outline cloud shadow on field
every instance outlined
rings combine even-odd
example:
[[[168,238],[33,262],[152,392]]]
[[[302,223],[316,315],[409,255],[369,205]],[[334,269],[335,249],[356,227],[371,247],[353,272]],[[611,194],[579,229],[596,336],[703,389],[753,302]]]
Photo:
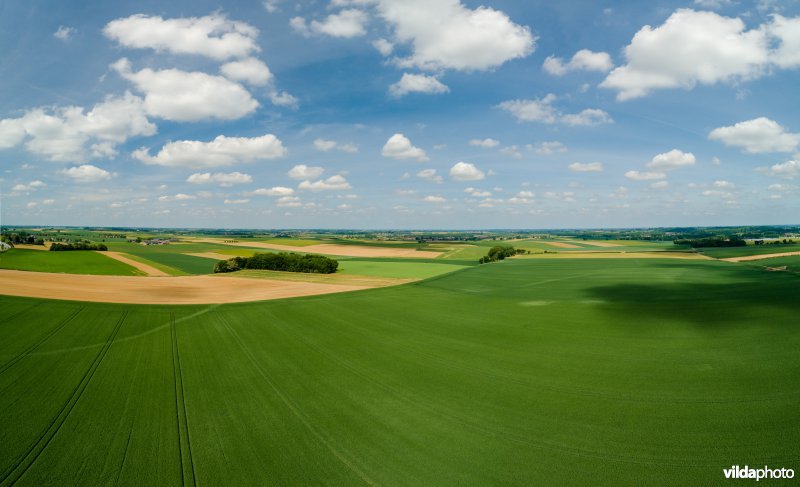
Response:
[[[727,283],[720,283],[718,279],[708,283],[697,282],[681,283],[682,282],[621,284],[594,287],[583,290],[587,297],[606,302],[599,309],[624,318],[623,322],[633,325],[655,318],[680,320],[707,328],[723,327],[742,322],[752,322],[755,317],[769,322],[770,317],[762,313],[765,308],[800,311],[800,302],[797,298],[800,282],[796,275],[783,273],[770,273],[760,270],[755,275],[752,269],[726,269],[726,276],[731,281]]]

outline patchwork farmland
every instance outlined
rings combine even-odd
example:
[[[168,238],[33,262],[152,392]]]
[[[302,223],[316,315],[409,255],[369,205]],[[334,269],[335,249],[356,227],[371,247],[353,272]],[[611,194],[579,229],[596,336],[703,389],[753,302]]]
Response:
[[[363,291],[234,304],[162,305],[111,304],[0,296],[0,485],[124,485],[367,484],[408,485],[600,483],[633,484],[667,478],[676,483],[705,484],[716,482],[732,461],[792,466],[800,456],[800,431],[796,427],[800,382],[797,276],[790,272],[770,272],[755,264],[672,258],[550,259],[540,256],[480,266],[421,261],[341,260],[345,273],[316,279],[400,279],[407,284]],[[268,271],[249,271],[253,277],[275,279]],[[229,276],[208,278],[226,283]],[[131,278],[157,281],[177,278]]]

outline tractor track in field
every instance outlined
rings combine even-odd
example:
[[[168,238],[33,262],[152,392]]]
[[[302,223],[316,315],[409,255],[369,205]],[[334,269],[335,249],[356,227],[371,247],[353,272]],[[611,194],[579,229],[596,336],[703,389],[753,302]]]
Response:
[[[379,485],[363,472],[339,451],[333,445],[330,440],[323,435],[310,421],[289,396],[284,393],[275,383],[269,374],[264,368],[256,359],[251,350],[247,348],[242,339],[230,324],[226,317],[220,314],[223,323],[231,335],[265,381],[298,420],[346,467],[366,484],[372,486]]]
[[[128,315],[126,310],[118,320],[107,340],[105,345],[99,352],[67,400],[36,441],[30,446],[26,452],[2,473],[0,479],[0,486],[9,486],[15,484],[28,470],[34,464],[56,435],[82,396],[113,343],[115,338]]]
[[[0,374],[5,372],[18,362],[33,352],[55,334],[62,329],[77,316],[80,312],[84,310],[85,306],[80,308],[65,318],[49,332],[45,334],[46,335],[12,359],[4,364],[0,369]]]
[[[172,341],[173,376],[175,396],[176,420],[178,435],[179,456],[181,469],[181,485],[185,486],[188,485],[196,486],[196,482],[195,467],[192,454],[191,443],[185,403],[184,388],[183,384],[175,317],[174,313],[170,313],[171,343]],[[184,442],[186,447],[184,452]]]

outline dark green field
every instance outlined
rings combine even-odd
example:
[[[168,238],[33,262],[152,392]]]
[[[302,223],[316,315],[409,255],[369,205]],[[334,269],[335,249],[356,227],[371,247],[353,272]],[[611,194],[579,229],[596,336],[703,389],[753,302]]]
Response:
[[[224,306],[134,306],[47,301],[0,296],[0,485],[160,485],[377,484],[400,485],[662,484],[701,485],[724,482],[722,468],[737,464],[797,468],[800,451],[800,308],[798,275],[721,262],[654,260],[519,260],[468,268],[433,279],[404,286],[326,296]]]

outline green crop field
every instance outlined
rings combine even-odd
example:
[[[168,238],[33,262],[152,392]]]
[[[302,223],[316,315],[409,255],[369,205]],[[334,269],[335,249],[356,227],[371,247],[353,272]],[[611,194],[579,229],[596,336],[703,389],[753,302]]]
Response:
[[[413,284],[352,293],[222,306],[132,306],[0,297],[0,485],[210,485],[283,484],[404,485],[659,484],[708,485],[723,480],[722,468],[735,464],[795,468],[800,454],[800,365],[799,278],[795,274],[715,261],[586,260],[514,260],[474,267]]]
[[[381,277],[408,278],[424,279],[455,271],[465,266],[448,264],[392,261],[348,260],[343,260],[339,262],[339,272],[346,274],[352,274]]]
[[[775,268],[785,266],[787,267],[787,271],[794,272],[800,272],[800,255],[798,256],[792,256],[778,257],[746,262],[742,262],[741,264],[764,268],[765,267],[770,267]]]
[[[191,253],[210,252],[218,249],[220,245],[206,244],[182,243],[166,245],[157,245],[145,246],[128,243],[109,243],[109,250],[124,252],[134,256],[143,258],[150,262],[158,264],[161,269],[173,275],[209,274],[213,272],[215,261],[209,259],[185,254]]]
[[[54,252],[38,250],[14,249],[0,254],[0,269],[9,269],[42,272],[107,275],[144,275],[142,272],[133,267],[93,251],[66,251]]]

